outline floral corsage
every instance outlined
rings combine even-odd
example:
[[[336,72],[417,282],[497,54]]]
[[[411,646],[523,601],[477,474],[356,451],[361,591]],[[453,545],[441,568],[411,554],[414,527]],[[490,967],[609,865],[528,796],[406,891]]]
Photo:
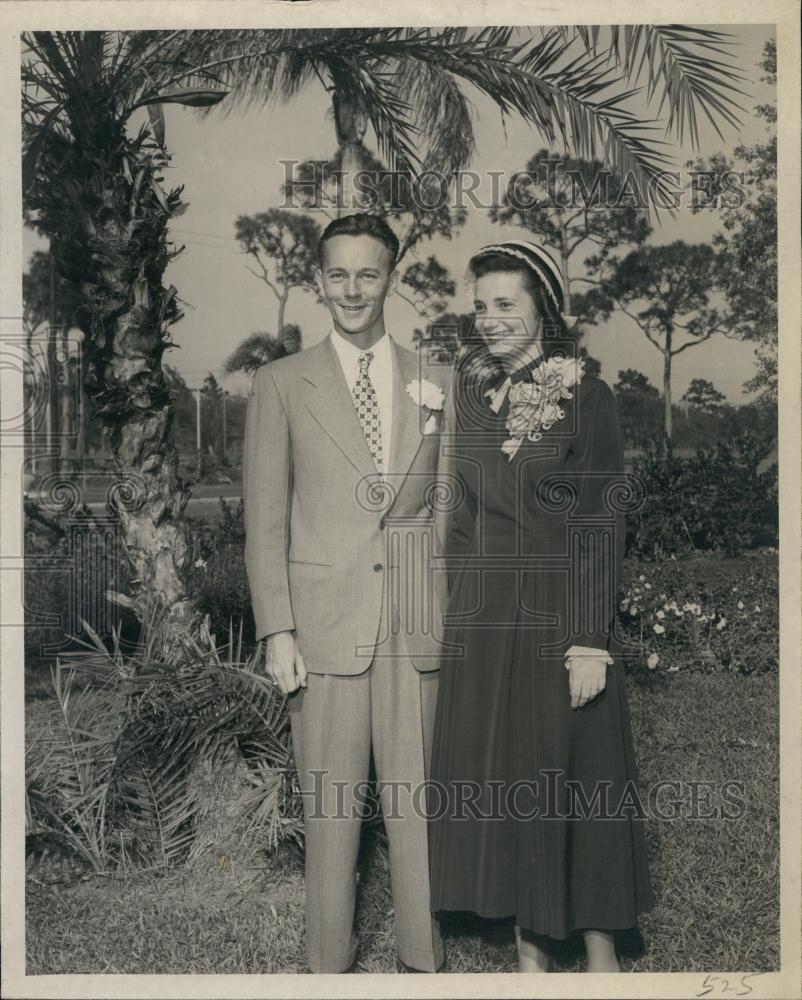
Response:
[[[506,422],[507,430],[510,436],[502,445],[502,451],[511,461],[524,440],[537,441],[542,437],[543,432],[549,430],[555,422],[564,416],[564,411],[560,405],[561,400],[572,398],[571,388],[580,382],[584,374],[584,359],[566,357],[555,355],[540,364],[533,372],[533,382],[519,382],[509,389],[509,410]]]

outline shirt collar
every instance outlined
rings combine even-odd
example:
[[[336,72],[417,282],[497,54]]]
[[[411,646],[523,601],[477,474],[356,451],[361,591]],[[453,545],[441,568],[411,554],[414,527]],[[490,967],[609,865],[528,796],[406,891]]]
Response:
[[[360,356],[368,352],[363,351],[332,328],[330,332],[330,336],[335,350],[343,363],[357,365]],[[374,356],[374,361],[382,362],[389,357],[390,343],[389,334],[385,331],[381,338],[369,349]]]

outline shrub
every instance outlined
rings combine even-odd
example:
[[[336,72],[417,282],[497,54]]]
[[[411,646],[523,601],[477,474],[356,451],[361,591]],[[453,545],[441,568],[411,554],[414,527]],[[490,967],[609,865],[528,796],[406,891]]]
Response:
[[[720,551],[730,555],[762,546],[778,546],[778,512],[777,465],[759,473],[758,468],[766,449],[755,435],[745,432],[706,451],[689,458],[649,454],[635,463],[632,473],[639,478],[643,494],[643,505],[627,520],[627,552],[649,559],[704,550]]]
[[[680,671],[725,671],[743,674],[768,672],[777,669],[779,652],[779,584],[776,552],[768,551],[733,560],[710,556],[668,561],[645,566],[634,560],[627,560],[624,589],[620,600],[617,623],[619,636],[629,644],[628,662],[635,667],[669,673]]]
[[[295,783],[285,699],[256,669],[253,656],[242,661],[240,644],[217,647],[203,624],[195,640],[185,640],[183,656],[176,662],[165,662],[153,650],[160,623],[155,612],[142,627],[138,646],[132,656],[124,655],[117,634],[109,649],[95,636],[93,648],[59,656],[54,673],[54,699],[31,706],[26,727],[26,818],[29,838],[56,838],[96,871],[173,867],[227,860],[275,846],[287,838],[298,840],[302,833],[300,797]]]
[[[228,634],[231,622],[236,629],[242,620],[244,646],[249,649],[254,641],[255,627],[252,614],[249,588],[244,560],[244,505],[242,499],[236,504],[228,504],[221,498],[219,519],[193,522],[194,549],[190,583],[190,590],[201,612],[209,616],[211,630],[214,635],[223,636]]]

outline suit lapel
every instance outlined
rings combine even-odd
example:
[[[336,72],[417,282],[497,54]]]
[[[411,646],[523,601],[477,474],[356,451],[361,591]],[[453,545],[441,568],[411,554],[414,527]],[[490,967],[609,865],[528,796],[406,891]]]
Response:
[[[398,347],[395,341],[391,340],[393,355],[393,427],[391,447],[391,461],[388,470],[397,480],[400,489],[401,478],[408,470],[423,439],[422,430],[424,412],[413,400],[405,388],[414,379],[420,379],[419,365],[416,358]]]
[[[377,471],[369,450],[359,419],[336,352],[328,336],[319,346],[310,350],[308,365],[303,377],[314,389],[308,393],[307,406],[318,423],[356,468],[365,475],[377,475]]]

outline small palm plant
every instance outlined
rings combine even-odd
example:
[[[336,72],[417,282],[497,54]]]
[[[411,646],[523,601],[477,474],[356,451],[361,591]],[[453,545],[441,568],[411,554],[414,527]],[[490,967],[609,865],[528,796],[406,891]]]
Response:
[[[204,622],[180,665],[167,663],[158,656],[159,616],[165,612],[154,603],[133,655],[124,655],[117,632],[108,649],[95,634],[82,650],[60,656],[53,671],[54,701],[30,717],[26,769],[26,812],[29,837],[55,837],[94,871],[159,869],[216,864],[273,848],[284,840],[301,838],[301,817],[283,698],[257,670],[259,649],[243,661],[241,633],[220,647]],[[220,809],[220,783],[233,783],[238,793]]]

